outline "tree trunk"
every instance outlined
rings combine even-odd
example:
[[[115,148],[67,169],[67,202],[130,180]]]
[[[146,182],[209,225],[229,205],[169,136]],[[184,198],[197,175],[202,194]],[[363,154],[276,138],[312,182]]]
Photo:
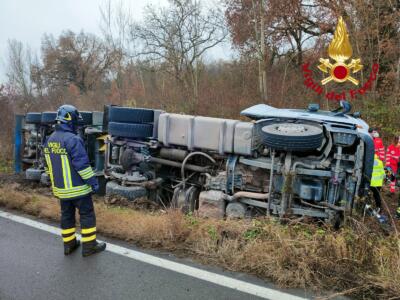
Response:
[[[260,52],[261,58],[260,56],[261,66],[261,85],[260,83],[261,91],[261,98],[265,103],[267,100],[268,95],[267,92],[267,84],[266,63],[266,59],[265,38],[265,28],[264,11],[263,0],[259,0],[259,4],[260,24]]]

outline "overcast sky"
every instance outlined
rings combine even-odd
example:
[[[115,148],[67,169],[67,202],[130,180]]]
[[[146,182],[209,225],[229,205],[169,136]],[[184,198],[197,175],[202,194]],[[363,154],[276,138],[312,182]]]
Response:
[[[105,3],[105,0],[0,0],[0,82],[5,81],[7,48],[7,41],[10,39],[15,39],[31,47],[33,51],[39,52],[42,35],[46,33],[57,36],[64,30],[70,30],[77,32],[83,30],[91,33],[100,34],[99,24],[100,20],[100,14],[99,7]],[[122,1],[126,5],[130,6],[133,15],[135,19],[140,20],[144,7],[149,4],[157,5],[160,3],[165,5],[168,0],[119,0],[114,2]],[[228,59],[230,54],[229,44],[211,51],[208,55],[208,59]]]

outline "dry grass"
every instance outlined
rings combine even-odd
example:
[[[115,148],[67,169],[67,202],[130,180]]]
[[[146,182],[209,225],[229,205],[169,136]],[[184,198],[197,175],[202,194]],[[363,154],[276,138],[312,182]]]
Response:
[[[317,291],[328,290],[364,299],[398,299],[400,292],[400,241],[396,234],[386,235],[354,219],[349,221],[347,226],[339,231],[334,231],[320,226],[298,223],[286,225],[279,224],[275,219],[260,219],[249,221],[215,220],[202,219],[192,216],[185,216],[176,211],[160,212],[139,211],[114,206],[109,207],[101,203],[96,203],[97,227],[102,234],[133,242],[143,247],[159,248],[190,256],[202,262],[220,265],[230,270],[246,272],[274,282],[284,287],[293,287],[310,288]],[[58,201],[45,195],[40,195],[34,192],[21,190],[21,186],[15,185],[0,188],[0,205],[12,209],[18,209],[33,215],[54,220],[59,220]]]

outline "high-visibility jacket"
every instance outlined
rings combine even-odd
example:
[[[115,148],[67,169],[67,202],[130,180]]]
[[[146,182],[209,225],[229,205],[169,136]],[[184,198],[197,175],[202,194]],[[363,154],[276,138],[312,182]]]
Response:
[[[92,190],[91,186],[98,182],[90,165],[88,156],[84,146],[83,140],[77,135],[65,124],[56,125],[56,130],[48,139],[45,144],[44,151],[48,173],[50,177],[52,186],[53,194],[60,199],[75,199],[90,194]]]
[[[371,187],[382,187],[385,176],[385,174],[384,167],[382,162],[376,154],[375,153],[373,170],[370,184]]]
[[[391,144],[387,149],[386,156],[386,166],[390,167],[393,171],[394,174],[397,174],[398,164],[400,160],[400,147],[396,146],[398,145]]]
[[[375,154],[377,154],[380,160],[383,162],[385,161],[385,148],[382,139],[378,137],[379,138],[373,138]]]

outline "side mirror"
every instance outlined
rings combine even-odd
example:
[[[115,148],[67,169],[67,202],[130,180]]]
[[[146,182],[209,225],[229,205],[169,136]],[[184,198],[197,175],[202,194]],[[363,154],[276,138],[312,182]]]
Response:
[[[308,111],[311,112],[317,112],[320,108],[319,104],[313,103],[312,103],[308,105]]]
[[[355,118],[361,118],[362,114],[361,116],[361,112],[355,112],[351,115]]]

